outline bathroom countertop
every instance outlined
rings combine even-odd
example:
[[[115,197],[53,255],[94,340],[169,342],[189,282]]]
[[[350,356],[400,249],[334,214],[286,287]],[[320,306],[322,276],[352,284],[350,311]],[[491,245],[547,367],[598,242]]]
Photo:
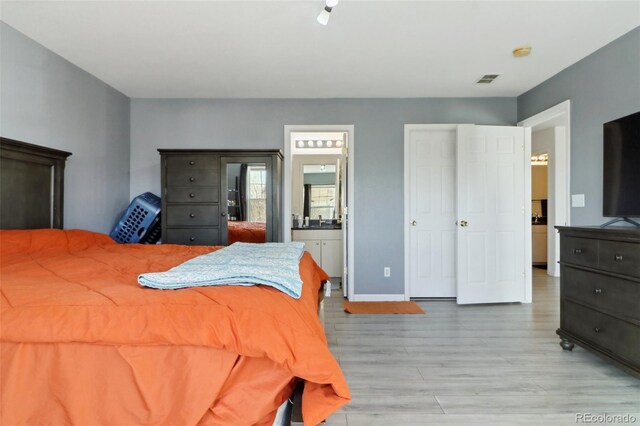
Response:
[[[308,226],[298,227],[293,226],[292,225],[291,230],[338,230],[342,229],[341,224],[323,224],[322,226],[315,224],[313,224]]]

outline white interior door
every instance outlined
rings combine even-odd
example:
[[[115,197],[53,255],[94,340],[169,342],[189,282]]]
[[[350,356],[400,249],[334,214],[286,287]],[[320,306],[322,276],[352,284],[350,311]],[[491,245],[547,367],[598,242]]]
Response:
[[[525,163],[525,128],[516,127],[459,125],[457,135],[457,152],[456,159],[458,225],[456,229],[457,245],[457,300],[458,304],[513,302],[525,301]]]
[[[410,297],[456,297],[455,274],[455,199],[456,189],[455,180],[456,130],[455,126],[424,125],[407,127],[408,146],[404,148],[408,150],[409,210],[408,232],[409,246],[409,277]]]

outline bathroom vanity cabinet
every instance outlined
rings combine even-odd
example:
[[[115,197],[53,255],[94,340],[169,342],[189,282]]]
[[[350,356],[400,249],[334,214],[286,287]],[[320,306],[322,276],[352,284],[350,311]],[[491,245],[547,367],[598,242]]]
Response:
[[[342,230],[329,229],[325,230],[321,229],[303,229],[292,231],[292,241],[300,241],[305,243],[305,250],[311,254],[317,264],[331,277],[340,277],[343,275]]]

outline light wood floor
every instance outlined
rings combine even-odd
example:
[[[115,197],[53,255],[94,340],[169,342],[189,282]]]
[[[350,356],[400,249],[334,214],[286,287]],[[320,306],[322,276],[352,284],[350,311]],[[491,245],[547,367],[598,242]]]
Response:
[[[419,302],[427,315],[352,315],[342,312],[342,298],[336,293],[324,303],[326,332],[332,350],[342,367],[352,394],[352,402],[326,421],[328,425],[368,426],[383,425],[576,425],[576,413],[635,413],[636,424],[640,425],[640,381],[576,346],[572,352],[562,351],[555,331],[559,324],[559,281],[547,276],[545,271],[534,268],[533,304],[459,306],[451,301],[435,301]]]

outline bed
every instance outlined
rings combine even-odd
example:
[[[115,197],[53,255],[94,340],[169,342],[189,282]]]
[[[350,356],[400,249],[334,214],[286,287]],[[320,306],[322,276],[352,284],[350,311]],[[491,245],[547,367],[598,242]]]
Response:
[[[301,405],[304,424],[317,424],[349,401],[350,395],[340,368],[329,350],[317,313],[319,288],[326,276],[306,252],[299,263],[304,295],[296,300],[270,287],[208,287],[166,291],[139,287],[135,279],[139,273],[165,270],[195,256],[213,251],[219,248],[169,245],[118,245],[106,235],[80,230],[45,229],[29,230],[0,230],[0,364],[1,424],[137,424],[270,425],[300,379],[305,382]],[[11,148],[3,142],[1,151],[3,164]],[[40,228],[50,228],[51,217]],[[52,184],[55,199],[57,183]],[[56,215],[62,211],[59,203]]]
[[[259,243],[264,243],[266,240],[266,222],[234,221],[228,221],[228,245],[232,244],[236,242]]]

